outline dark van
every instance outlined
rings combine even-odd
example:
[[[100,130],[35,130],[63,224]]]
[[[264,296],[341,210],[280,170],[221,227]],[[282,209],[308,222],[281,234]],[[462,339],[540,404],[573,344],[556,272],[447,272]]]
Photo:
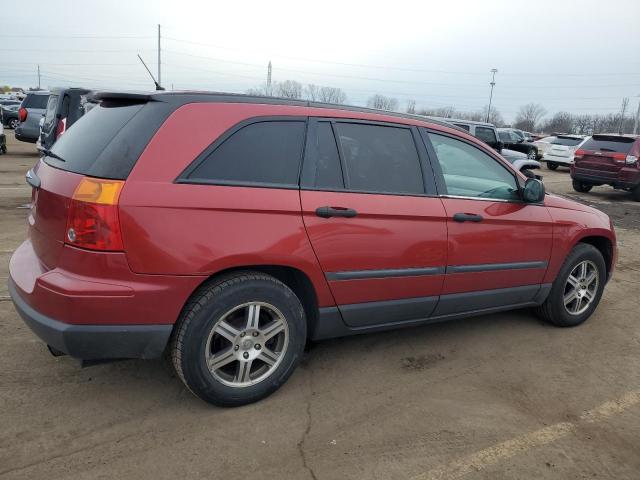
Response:
[[[91,90],[83,88],[58,88],[51,91],[44,116],[44,120],[40,134],[40,145],[42,149],[50,149],[58,138],[90,109],[95,104],[90,101]]]

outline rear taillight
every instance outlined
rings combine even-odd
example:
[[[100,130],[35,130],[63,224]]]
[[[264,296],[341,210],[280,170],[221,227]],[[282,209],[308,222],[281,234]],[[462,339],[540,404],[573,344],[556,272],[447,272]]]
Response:
[[[66,124],[67,120],[68,119],[64,118],[59,120],[56,127],[55,136],[56,139],[66,131]]]
[[[612,158],[617,161],[626,161],[627,155],[623,153],[616,153],[612,155]]]
[[[574,152],[574,161],[577,160],[581,160],[585,154],[586,152],[583,150],[579,149]]]
[[[18,112],[19,117],[19,121],[22,122],[26,121],[28,114],[28,112],[26,108],[21,107]]]
[[[631,155],[627,155],[625,159],[625,163],[629,165],[637,164],[638,160],[638,156]]]
[[[82,248],[105,251],[123,251],[123,244],[118,215],[118,200],[124,181],[105,180],[90,178],[83,178],[73,194],[70,204],[67,223],[65,243]]]

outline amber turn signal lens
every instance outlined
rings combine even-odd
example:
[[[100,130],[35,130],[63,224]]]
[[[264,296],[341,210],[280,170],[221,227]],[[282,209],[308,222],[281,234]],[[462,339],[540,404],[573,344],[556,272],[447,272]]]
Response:
[[[88,178],[83,178],[73,194],[73,199],[84,202],[108,205],[116,205],[124,182],[120,181],[107,180]]]

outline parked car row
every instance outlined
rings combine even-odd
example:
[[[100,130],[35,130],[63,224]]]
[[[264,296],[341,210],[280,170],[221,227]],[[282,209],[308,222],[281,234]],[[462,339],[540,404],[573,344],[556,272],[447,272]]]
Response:
[[[95,104],[90,101],[91,90],[83,88],[60,88],[49,91],[39,91],[29,92],[16,110],[14,100],[12,106],[2,107],[2,123],[6,126],[15,130],[15,136],[17,140],[32,143],[36,143],[39,149],[49,149],[58,138],[91,108]]]

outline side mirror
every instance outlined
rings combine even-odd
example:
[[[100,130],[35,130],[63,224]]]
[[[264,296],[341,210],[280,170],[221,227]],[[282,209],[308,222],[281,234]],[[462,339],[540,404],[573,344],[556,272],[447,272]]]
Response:
[[[528,178],[525,183],[524,187],[522,191],[522,197],[525,202],[530,203],[539,203],[544,200],[545,192],[545,188],[543,182],[537,179]]]

